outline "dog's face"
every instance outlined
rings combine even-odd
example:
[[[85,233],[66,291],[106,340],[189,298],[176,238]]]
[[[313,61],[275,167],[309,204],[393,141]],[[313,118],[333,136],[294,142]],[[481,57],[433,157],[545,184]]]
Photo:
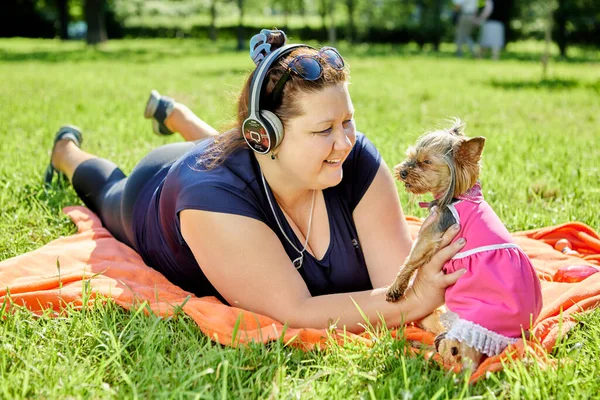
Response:
[[[394,167],[394,174],[396,178],[405,184],[406,190],[414,194],[432,193],[436,199],[440,199],[440,204],[448,204],[453,197],[457,197],[464,193],[473,186],[478,178],[480,167],[479,163],[485,142],[483,137],[468,138],[462,134],[462,125],[456,125],[449,130],[435,131],[422,136],[414,147],[410,147],[407,152],[407,158],[401,163]]]
[[[443,153],[431,148],[416,146],[418,147],[410,147],[407,152],[407,158],[401,163],[394,167],[394,176],[399,180],[404,183],[406,190],[414,194],[420,194],[431,193],[437,195],[446,191],[450,183],[450,170],[447,163],[444,159]]]

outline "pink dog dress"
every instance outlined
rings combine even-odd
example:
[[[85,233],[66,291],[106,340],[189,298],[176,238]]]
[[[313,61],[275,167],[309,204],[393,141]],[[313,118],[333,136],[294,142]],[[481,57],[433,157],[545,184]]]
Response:
[[[465,247],[443,266],[446,274],[462,269],[468,270],[455,284],[446,290],[445,299],[449,311],[441,318],[448,331],[445,338],[455,339],[472,347],[489,356],[497,355],[508,345],[515,342],[522,337],[522,330],[527,332],[538,316],[542,307],[542,301],[540,283],[530,260],[514,242],[510,234],[496,214],[485,200],[479,182],[462,196],[448,206],[461,227],[461,231],[455,238],[465,237],[467,241]]]

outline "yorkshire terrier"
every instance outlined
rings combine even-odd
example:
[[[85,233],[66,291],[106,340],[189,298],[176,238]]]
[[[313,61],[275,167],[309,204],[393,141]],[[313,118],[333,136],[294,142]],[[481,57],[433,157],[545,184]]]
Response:
[[[457,282],[446,290],[445,296],[447,312],[438,310],[422,321],[420,325],[438,335],[435,340],[436,348],[445,362],[462,364],[463,368],[475,369],[485,357],[499,354],[507,345],[514,343],[526,332],[541,310],[541,296],[540,283],[529,259],[513,241],[508,231],[483,197],[479,180],[481,154],[485,143],[485,137],[465,137],[463,121],[456,119],[450,129],[433,131],[422,136],[414,147],[409,147],[406,160],[394,168],[394,176],[405,184],[407,190],[416,195],[431,193],[436,199],[429,203],[421,203],[430,208],[436,206],[438,210],[436,220],[421,231],[397,277],[386,293],[386,299],[391,302],[398,301],[404,294],[415,271],[430,261],[438,250],[444,232],[453,224],[460,224],[460,231],[456,238],[467,238],[466,246],[443,267],[447,274],[463,268],[468,270]]]

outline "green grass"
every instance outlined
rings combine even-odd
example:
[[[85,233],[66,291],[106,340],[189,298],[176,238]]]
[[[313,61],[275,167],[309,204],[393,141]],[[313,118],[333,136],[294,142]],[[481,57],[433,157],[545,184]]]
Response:
[[[35,317],[22,309],[0,315],[0,398],[126,397],[213,398],[470,398],[593,398],[600,394],[600,312],[590,313],[559,345],[552,356],[561,366],[545,371],[522,362],[508,365],[505,371],[469,387],[464,376],[450,374],[423,360],[401,357],[403,343],[392,339],[386,331],[372,349],[355,343],[305,353],[276,343],[232,349],[210,342],[189,318],[181,315],[166,319],[145,315],[142,310],[124,311],[109,301],[84,310],[67,310],[63,317]],[[600,229],[600,149],[600,80],[598,52],[576,50],[572,62],[551,62],[548,79],[540,80],[539,44],[514,44],[501,62],[452,58],[450,45],[439,54],[417,52],[413,46],[339,46],[351,67],[357,126],[373,140],[390,166],[401,160],[406,147],[422,132],[445,124],[446,117],[459,116],[468,123],[467,134],[487,137],[482,178],[485,196],[512,232],[576,220]],[[94,50],[79,43],[14,39],[0,42],[0,260],[29,251],[76,229],[60,211],[66,205],[81,204],[71,187],[44,192],[40,185],[54,133],[61,124],[74,123],[85,131],[84,149],[117,162],[127,172],[151,148],[178,139],[155,137],[141,114],[148,92],[152,87],[187,104],[202,118],[220,128],[231,122],[237,93],[252,65],[246,53],[233,52],[234,43],[223,42],[216,45],[194,41],[115,41]],[[424,214],[399,188],[406,214]]]

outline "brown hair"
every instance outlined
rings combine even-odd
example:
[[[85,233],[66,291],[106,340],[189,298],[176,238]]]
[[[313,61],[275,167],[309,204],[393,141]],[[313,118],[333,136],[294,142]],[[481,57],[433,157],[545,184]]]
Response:
[[[277,61],[269,70],[261,99],[260,109],[272,111],[279,117],[284,127],[293,118],[301,115],[303,111],[296,100],[301,93],[315,93],[329,86],[348,81],[348,69],[336,70],[326,63],[322,63],[323,73],[319,79],[312,81],[305,80],[293,72],[283,88],[280,104],[271,104],[264,99],[270,99],[275,86],[281,77],[286,71],[290,62],[297,56],[302,54],[315,55],[319,51],[306,47],[301,47],[293,51],[285,57]],[[256,68],[248,77],[239,96],[237,104],[237,115],[234,127],[216,137],[214,143],[202,157],[201,163],[205,169],[212,169],[220,165],[234,150],[247,146],[243,138],[241,128],[243,123],[249,114],[249,97],[250,87]],[[266,42],[271,43],[272,51],[285,44],[285,35],[275,33],[269,35]]]

